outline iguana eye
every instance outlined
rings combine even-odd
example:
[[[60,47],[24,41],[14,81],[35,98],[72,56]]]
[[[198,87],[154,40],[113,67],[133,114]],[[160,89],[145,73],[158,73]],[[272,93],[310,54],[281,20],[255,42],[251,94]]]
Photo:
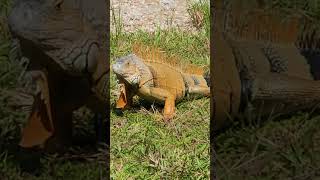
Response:
[[[55,9],[60,10],[62,5],[64,1],[65,0],[55,0],[54,3],[54,5]]]

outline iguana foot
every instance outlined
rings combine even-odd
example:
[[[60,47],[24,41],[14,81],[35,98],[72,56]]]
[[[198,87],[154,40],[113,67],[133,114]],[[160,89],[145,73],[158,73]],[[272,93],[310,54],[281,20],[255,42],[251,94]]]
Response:
[[[164,121],[168,121],[172,119],[175,115],[175,102],[174,98],[167,98],[165,102],[164,110],[163,114],[164,118]]]
[[[166,123],[167,122],[174,118],[175,114],[176,113],[171,113],[173,114],[165,114],[163,115],[163,119]]]

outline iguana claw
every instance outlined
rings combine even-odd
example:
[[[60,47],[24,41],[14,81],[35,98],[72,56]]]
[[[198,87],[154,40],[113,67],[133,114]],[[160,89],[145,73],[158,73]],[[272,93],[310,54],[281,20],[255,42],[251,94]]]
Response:
[[[175,101],[173,100],[170,101],[170,99],[167,99],[165,103],[163,115],[164,117],[164,121],[168,121],[172,119],[175,115]]]
[[[163,119],[166,123],[167,122],[174,118],[175,117],[175,113],[171,113],[173,114],[165,114],[163,115]]]

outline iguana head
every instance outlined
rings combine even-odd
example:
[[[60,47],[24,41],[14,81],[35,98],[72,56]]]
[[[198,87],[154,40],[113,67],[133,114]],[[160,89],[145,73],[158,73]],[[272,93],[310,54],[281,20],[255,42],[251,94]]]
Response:
[[[86,10],[81,3],[84,2],[77,0],[16,0],[9,16],[9,27],[13,35],[20,40],[22,48],[35,47],[32,49],[38,49],[38,51],[31,50],[24,52],[28,53],[27,57],[40,52],[43,53],[57,64],[68,73],[81,74],[84,72],[92,72],[96,67],[96,56],[102,43],[100,41],[95,24],[99,20],[105,18],[102,16],[95,19],[91,18],[95,16],[95,9]],[[96,0],[92,2],[97,2],[102,0]],[[43,61],[43,59],[35,61]]]
[[[76,6],[68,1],[64,0],[30,0],[24,1],[20,0],[16,0],[14,5],[9,16],[9,26],[12,33],[16,36],[24,39],[36,44],[37,46],[41,46],[42,49],[47,50],[64,47],[68,44],[81,36],[81,31],[83,31],[83,24],[80,9],[79,11],[79,6]]]
[[[131,85],[139,85],[141,77],[141,71],[144,69],[148,69],[148,67],[142,62],[139,59],[136,55],[132,54],[125,56],[117,59],[115,63],[112,65],[112,69],[115,74],[116,74],[118,78],[120,78],[124,80]]]

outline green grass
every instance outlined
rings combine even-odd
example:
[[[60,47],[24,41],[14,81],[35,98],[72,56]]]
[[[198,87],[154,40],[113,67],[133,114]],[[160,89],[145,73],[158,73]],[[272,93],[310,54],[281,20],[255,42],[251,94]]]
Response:
[[[306,118],[306,114],[300,114],[288,119],[283,119],[279,121],[269,121],[255,126],[237,127],[233,127],[226,132],[216,137],[218,158],[216,167],[220,179],[296,179],[313,179],[319,176],[319,168],[320,148],[319,140],[320,134],[318,130],[320,126],[320,116],[309,119]]]
[[[115,179],[208,179],[209,175],[209,136],[210,102],[208,98],[203,98],[194,100],[181,102],[177,106],[177,115],[171,122],[165,123],[162,119],[162,106],[144,103],[144,100],[136,99],[133,108],[125,111],[122,116],[117,115],[114,110],[111,114],[111,176]],[[209,21],[208,4],[204,5],[195,4],[190,6],[190,13],[192,17],[193,13],[197,11],[205,15],[199,26],[198,33],[192,34],[177,29],[163,30],[158,29],[152,33],[141,31],[130,33],[123,32],[118,16],[114,19],[116,30],[111,36],[111,64],[117,58],[129,53],[133,43],[138,41],[148,45],[159,47],[166,51],[167,54],[180,56],[186,63],[190,63],[205,67],[209,66],[209,34],[208,23]],[[114,107],[118,92],[115,79],[115,75],[111,73],[111,107]]]

